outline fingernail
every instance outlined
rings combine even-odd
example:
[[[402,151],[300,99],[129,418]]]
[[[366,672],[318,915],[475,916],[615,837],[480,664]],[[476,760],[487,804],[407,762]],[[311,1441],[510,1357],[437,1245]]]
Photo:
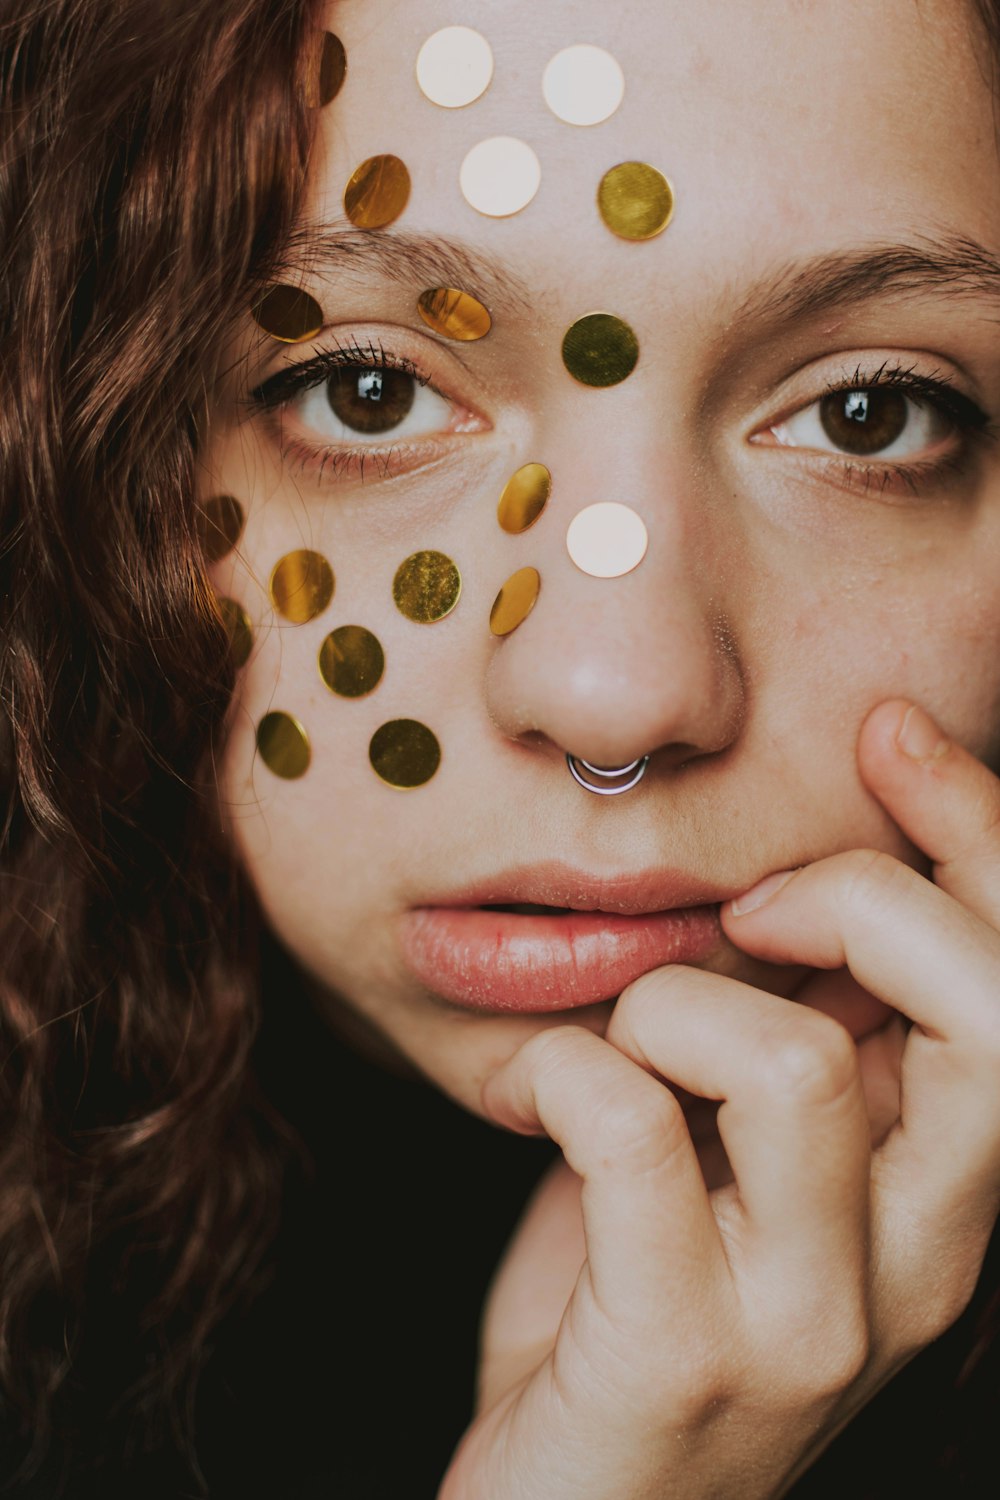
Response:
[[[926,712],[917,705],[912,705],[908,710],[899,729],[896,740],[898,748],[911,759],[923,763],[938,760],[947,752],[950,743]]]
[[[771,874],[730,903],[730,911],[737,916],[745,914],[760,908],[778,892],[791,878],[797,871],[793,869]]]

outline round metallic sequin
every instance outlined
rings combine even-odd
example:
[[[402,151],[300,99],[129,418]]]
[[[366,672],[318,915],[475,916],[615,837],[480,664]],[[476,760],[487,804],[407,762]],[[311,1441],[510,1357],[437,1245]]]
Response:
[[[398,610],[408,618],[419,623],[431,623],[444,618],[455,608],[461,593],[461,576],[455,563],[443,553],[427,549],[413,554],[402,563],[396,573],[393,584],[393,594]]]
[[[563,361],[569,373],[580,383],[594,388],[606,388],[624,381],[633,371],[638,361],[639,347],[635,332],[621,319],[608,313],[599,312],[586,315],[573,324],[564,336],[562,351]]]
[[[232,658],[236,667],[240,668],[246,663],[253,646],[253,633],[249,615],[239,603],[227,597],[219,597],[217,602],[220,613],[230,638]]]
[[[580,511],[569,525],[566,541],[569,555],[580,570],[593,577],[608,578],[622,576],[637,567],[645,555],[648,547],[648,535],[646,527],[640,516],[631,507],[613,502],[600,502],[587,507]]]
[[[373,156],[365,161],[353,172],[345,190],[344,205],[347,216],[355,226],[366,229],[375,229],[387,226],[400,216],[408,203],[411,189],[410,175],[403,161],[391,154]]]
[[[461,108],[480,98],[491,82],[494,69],[493,53],[489,43],[480,33],[466,26],[455,25],[441,29],[428,38],[420,49],[416,65],[417,81],[424,95],[433,103],[445,108]]]
[[[465,157],[460,172],[460,188],[468,203],[481,214],[492,217],[507,217],[524,209],[535,197],[541,181],[541,168],[536,154],[528,144],[509,135],[488,138],[474,146]]]
[[[540,575],[534,567],[524,567],[512,575],[501,588],[492,607],[490,617],[490,628],[493,634],[499,636],[508,635],[524,621],[534,606],[540,591]]]
[[[258,750],[265,763],[274,774],[285,779],[296,779],[304,774],[310,764],[311,752],[308,736],[302,724],[292,716],[282,711],[273,711],[264,716],[257,727],[256,740]]]
[[[318,302],[303,289],[279,283],[267,289],[251,308],[252,316],[265,333],[282,342],[297,343],[313,337],[323,327],[324,317]]]
[[[551,488],[551,473],[544,465],[537,463],[528,463],[517,470],[505,486],[498,503],[497,518],[502,529],[511,534],[519,534],[530,528],[538,518],[547,503]]]
[[[335,579],[329,562],[319,554],[306,548],[287,553],[276,565],[271,575],[269,586],[270,596],[276,610],[293,623],[305,623],[315,618],[326,609],[334,594]]]
[[[419,313],[425,324],[433,330],[453,340],[467,342],[479,340],[489,333],[492,325],[491,315],[485,306],[470,294],[454,288],[432,288],[421,293],[417,303]]]
[[[326,637],[319,651],[319,669],[323,680],[332,692],[347,698],[357,698],[367,695],[377,686],[383,675],[385,663],[383,648],[376,636],[363,627],[355,625],[347,625],[338,628]]]
[[[409,719],[397,719],[382,725],[371,738],[368,755],[373,768],[383,781],[396,789],[408,789],[425,784],[434,776],[440,763],[441,753],[439,742],[430,729],[417,721]]]
[[[603,122],[616,112],[624,96],[625,82],[621,67],[615,59],[603,49],[589,44],[569,46],[554,56],[545,69],[542,87],[545,100],[551,110],[560,120],[574,125],[589,126]]]
[[[328,31],[324,33],[320,55],[316,87],[315,104],[321,107],[331,102],[341,90],[346,77],[347,63],[345,50],[342,41],[334,34]]]
[[[607,227],[620,237],[633,241],[648,240],[661,233],[670,221],[674,207],[673,190],[667,178],[654,167],[645,162],[631,161],[618,164],[604,175],[598,189],[597,200],[600,213]]]
[[[224,557],[236,546],[245,525],[245,513],[239,500],[229,494],[210,497],[201,503],[198,513],[198,531],[206,563],[214,563]]]

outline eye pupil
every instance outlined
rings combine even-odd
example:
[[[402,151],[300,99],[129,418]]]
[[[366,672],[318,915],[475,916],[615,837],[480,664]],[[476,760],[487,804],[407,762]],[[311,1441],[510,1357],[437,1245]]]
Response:
[[[404,371],[355,365],[348,365],[336,370],[327,383],[327,398],[334,413],[346,427],[359,433],[374,434],[389,432],[407,416],[414,404],[417,383],[412,375]]]
[[[824,430],[831,441],[846,452],[860,456],[871,455],[889,447],[905,430],[909,416],[909,404],[905,395],[899,391],[875,387],[870,389],[843,391],[829,394],[820,402],[820,417]]]

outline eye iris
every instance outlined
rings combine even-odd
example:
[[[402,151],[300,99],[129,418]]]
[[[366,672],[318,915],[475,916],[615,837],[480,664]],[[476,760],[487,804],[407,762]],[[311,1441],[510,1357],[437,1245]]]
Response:
[[[399,424],[411,410],[416,396],[416,383],[413,376],[404,371],[360,366],[348,366],[336,371],[327,382],[327,396],[332,411],[351,430],[365,434],[386,433]]]
[[[909,414],[907,398],[900,392],[890,389],[873,389],[843,391],[827,395],[820,403],[820,415],[823,428],[829,438],[840,448],[855,455],[870,455],[890,446],[904,432]]]

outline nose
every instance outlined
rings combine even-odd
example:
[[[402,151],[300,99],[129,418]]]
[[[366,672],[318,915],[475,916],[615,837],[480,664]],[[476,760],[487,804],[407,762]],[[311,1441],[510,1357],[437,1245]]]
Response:
[[[615,578],[593,577],[572,561],[566,541],[569,524],[583,507],[605,497],[593,493],[593,465],[582,452],[553,473],[553,493],[542,517],[523,535],[509,571],[532,564],[541,576],[540,594],[530,614],[511,634],[496,641],[486,675],[486,707],[494,724],[509,739],[605,767],[621,766],[648,754],[663,768],[725,750],[737,736],[747,707],[744,673],[728,609],[739,580],[740,545],[676,471],[666,477],[662,465],[653,463],[646,482],[633,484],[624,498],[646,523],[649,549],[634,570]]]

